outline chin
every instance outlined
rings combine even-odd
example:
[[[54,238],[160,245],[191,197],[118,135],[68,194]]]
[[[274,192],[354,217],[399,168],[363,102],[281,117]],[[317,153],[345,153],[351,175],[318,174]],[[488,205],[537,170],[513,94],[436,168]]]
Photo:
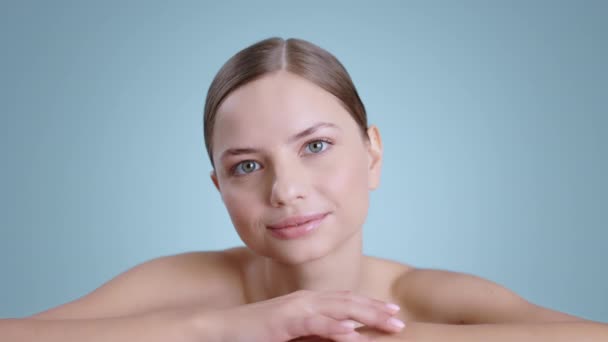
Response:
[[[331,252],[335,247],[329,243],[320,243],[317,241],[308,240],[310,241],[291,241],[280,245],[268,246],[263,255],[276,261],[282,264],[295,265],[302,265],[322,258]]]
[[[337,227],[334,222],[320,227],[321,229],[310,236],[289,240],[281,240],[269,235],[256,235],[254,239],[243,240],[249,249],[250,249],[256,254],[273,260],[279,263],[289,265],[300,265],[320,259],[330,254],[337,249],[342,247],[347,241],[352,239],[360,230],[346,231]]]

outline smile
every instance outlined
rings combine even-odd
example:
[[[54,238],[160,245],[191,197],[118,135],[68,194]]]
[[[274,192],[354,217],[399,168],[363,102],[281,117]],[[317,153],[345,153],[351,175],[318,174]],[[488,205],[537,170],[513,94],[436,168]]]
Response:
[[[307,235],[316,229],[322,222],[329,213],[323,213],[314,215],[295,217],[284,220],[274,225],[268,226],[270,233],[275,237],[283,240],[296,239]]]

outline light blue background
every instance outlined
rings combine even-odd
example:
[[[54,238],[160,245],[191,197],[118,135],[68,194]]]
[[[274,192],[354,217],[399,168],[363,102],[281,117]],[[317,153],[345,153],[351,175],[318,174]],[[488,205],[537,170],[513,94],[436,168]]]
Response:
[[[362,2],[280,1],[148,2],[11,1],[0,6],[0,113],[0,318],[26,315],[75,299],[136,264],[158,256],[194,250],[220,249],[242,244],[208,176],[210,169],[202,139],[202,107],[209,82],[225,60],[243,47],[269,36],[301,37],[332,51],[350,71],[369,113],[370,121],[380,127],[386,145],[382,187],[375,192],[365,233],[365,253],[413,264],[473,273],[503,284],[535,303],[596,320],[608,321],[608,244],[607,61],[608,6],[602,1],[407,2],[395,1]]]

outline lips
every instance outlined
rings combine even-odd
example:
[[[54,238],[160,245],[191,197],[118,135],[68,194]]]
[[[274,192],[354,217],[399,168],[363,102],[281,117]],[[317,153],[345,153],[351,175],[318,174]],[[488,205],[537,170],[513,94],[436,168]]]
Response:
[[[319,214],[303,216],[296,216],[281,221],[276,224],[268,226],[268,230],[273,237],[282,240],[293,240],[302,239],[312,234],[322,225],[322,223],[329,213],[322,214]]]
[[[309,215],[303,216],[296,216],[285,219],[280,221],[275,224],[266,226],[272,230],[281,229],[292,228],[303,225],[309,222],[321,219],[329,213],[322,213],[320,214]]]

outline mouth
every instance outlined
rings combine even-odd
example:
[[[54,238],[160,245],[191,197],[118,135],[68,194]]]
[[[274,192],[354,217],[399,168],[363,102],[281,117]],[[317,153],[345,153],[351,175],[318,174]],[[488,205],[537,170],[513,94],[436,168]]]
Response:
[[[321,214],[317,214],[305,216],[298,216],[289,218],[281,221],[276,224],[267,226],[272,235],[280,239],[286,240],[287,239],[295,239],[307,235],[316,229],[322,222],[329,213],[323,213]]]

